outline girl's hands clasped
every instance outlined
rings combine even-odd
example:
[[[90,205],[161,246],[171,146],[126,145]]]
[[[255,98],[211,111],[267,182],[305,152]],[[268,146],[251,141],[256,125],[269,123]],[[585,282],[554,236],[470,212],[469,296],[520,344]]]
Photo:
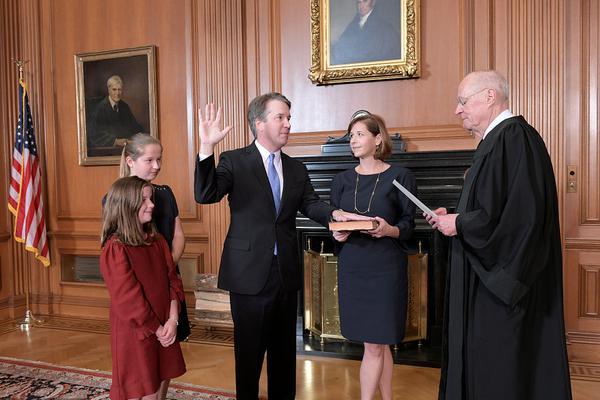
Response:
[[[177,326],[177,322],[172,319],[168,319],[163,326],[162,324],[157,330],[156,333],[157,338],[163,347],[167,347],[174,343],[176,338]]]

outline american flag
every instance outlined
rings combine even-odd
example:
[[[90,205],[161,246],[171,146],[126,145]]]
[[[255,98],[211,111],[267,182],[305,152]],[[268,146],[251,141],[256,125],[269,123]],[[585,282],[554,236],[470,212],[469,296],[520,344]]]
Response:
[[[41,173],[32,120],[25,83],[19,80],[19,117],[16,130],[15,146],[13,152],[9,190],[8,207],[15,217],[14,239],[18,242],[25,243],[26,250],[33,252],[36,258],[41,261],[44,266],[50,266],[49,249],[47,239],[41,185]]]

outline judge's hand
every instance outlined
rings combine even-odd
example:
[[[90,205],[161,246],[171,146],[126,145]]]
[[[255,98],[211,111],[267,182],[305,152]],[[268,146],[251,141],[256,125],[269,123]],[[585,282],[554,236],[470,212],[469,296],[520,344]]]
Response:
[[[213,154],[215,145],[218,143],[231,131],[232,127],[228,126],[221,130],[220,128],[221,112],[220,106],[215,113],[215,105],[211,103],[205,106],[205,112],[203,116],[201,108],[198,109],[198,125],[200,144],[200,153],[205,154]]]
[[[335,240],[339,242],[345,242],[350,235],[351,233],[351,231],[333,231],[332,233]]]
[[[367,234],[375,238],[387,237],[387,236],[396,238],[399,237],[399,227],[389,225],[386,220],[380,217],[374,217],[378,224],[376,228],[372,230],[364,231],[360,232]]]
[[[339,222],[343,222],[357,220],[372,220],[373,218],[368,216],[347,212],[340,209],[339,209],[332,211],[332,216],[335,221]]]
[[[448,214],[446,208],[439,208],[433,212],[437,215],[434,217],[427,215],[425,217],[428,223],[435,229],[436,229],[446,236],[454,236],[457,234],[456,223],[456,219],[459,214]]]
[[[437,216],[443,215],[447,215],[447,209],[443,207],[442,207],[432,211],[436,214],[436,217],[433,217],[428,214],[424,212],[422,214],[426,221],[427,222],[432,226],[434,225],[434,224],[437,220]]]

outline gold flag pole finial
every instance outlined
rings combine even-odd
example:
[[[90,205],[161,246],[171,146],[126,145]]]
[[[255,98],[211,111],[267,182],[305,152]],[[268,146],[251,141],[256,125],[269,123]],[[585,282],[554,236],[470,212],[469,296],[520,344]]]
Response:
[[[16,65],[18,69],[19,73],[19,81],[22,81],[23,79],[23,66],[30,61],[27,60],[13,59],[13,61]]]

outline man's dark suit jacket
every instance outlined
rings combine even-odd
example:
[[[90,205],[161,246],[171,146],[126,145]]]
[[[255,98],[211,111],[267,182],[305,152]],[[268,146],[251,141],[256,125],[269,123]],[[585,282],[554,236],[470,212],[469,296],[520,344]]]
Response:
[[[283,188],[280,213],[276,215],[272,193],[264,165],[258,148],[253,143],[247,147],[221,153],[219,164],[215,169],[214,155],[202,161],[196,160],[195,177],[195,198],[198,203],[217,203],[227,194],[231,213],[231,220],[223,250],[218,282],[219,288],[236,293],[253,295],[259,293],[267,281],[273,257],[275,241],[277,241],[278,261],[284,286],[289,290],[297,290],[301,287],[302,279],[295,221],[297,211],[325,226],[334,208],[321,201],[311,185],[307,171],[303,164],[293,159],[282,152]]]

